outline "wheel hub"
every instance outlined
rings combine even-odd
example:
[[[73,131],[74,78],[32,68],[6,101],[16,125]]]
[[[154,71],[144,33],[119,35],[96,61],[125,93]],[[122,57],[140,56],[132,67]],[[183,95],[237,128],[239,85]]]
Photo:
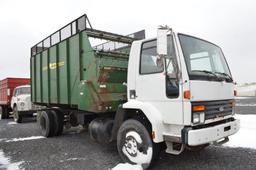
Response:
[[[128,136],[125,141],[125,145],[124,143],[125,148],[129,155],[134,156],[136,156],[138,151],[137,141],[136,141],[134,137],[130,136]]]

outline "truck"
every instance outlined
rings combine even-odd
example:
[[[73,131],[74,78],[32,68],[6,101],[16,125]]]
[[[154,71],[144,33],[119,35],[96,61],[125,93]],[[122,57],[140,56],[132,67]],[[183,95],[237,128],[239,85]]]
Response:
[[[13,94],[11,101],[11,107],[13,115],[14,121],[18,123],[22,123],[22,119],[25,117],[33,117],[34,113],[36,112],[35,107],[36,106],[32,105],[31,98],[31,89],[30,85],[21,85],[23,86],[18,86],[14,89]]]
[[[12,112],[11,100],[13,96],[15,88],[22,85],[26,85],[30,84],[30,79],[28,78],[13,78],[9,77],[11,78],[7,78],[0,81],[0,115],[2,119],[6,119],[9,118],[10,114],[11,110]]]
[[[186,149],[193,150],[200,150],[211,144],[223,144],[229,140],[229,136],[234,134],[240,129],[240,121],[234,118],[234,107],[235,103],[234,96],[234,82],[226,60],[220,47],[208,41],[192,36],[175,32],[170,28],[166,26],[158,28],[156,38],[146,39],[143,31],[126,36],[92,28],[87,15],[83,15],[49,36],[31,48],[31,78],[32,102],[45,107],[45,109],[38,110],[37,119],[42,134],[47,137],[62,135],[64,125],[75,126],[79,125],[88,126],[88,131],[92,140],[102,143],[116,142],[118,152],[123,161],[133,164],[139,164],[145,169],[151,166],[163,149],[168,153],[178,155]],[[102,44],[96,45],[97,40],[103,40]]]

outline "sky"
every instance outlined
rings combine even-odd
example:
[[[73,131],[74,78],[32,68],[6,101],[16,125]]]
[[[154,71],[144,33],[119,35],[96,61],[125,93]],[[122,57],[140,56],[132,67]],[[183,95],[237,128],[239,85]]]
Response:
[[[167,25],[173,28],[174,31],[193,35],[207,40],[219,45],[223,51],[229,64],[233,77],[237,83],[256,82],[256,69],[255,65],[256,61],[255,43],[256,37],[255,30],[256,32],[256,1],[250,0],[159,0],[155,1],[145,0],[131,0],[127,1],[115,0],[100,1],[100,0],[32,0],[0,0],[0,80],[9,77],[29,77],[30,72],[29,69],[30,48],[35,44],[71,21],[84,14],[88,16],[93,28],[125,35],[144,29],[146,30],[146,38],[156,37],[156,30],[159,25]]]

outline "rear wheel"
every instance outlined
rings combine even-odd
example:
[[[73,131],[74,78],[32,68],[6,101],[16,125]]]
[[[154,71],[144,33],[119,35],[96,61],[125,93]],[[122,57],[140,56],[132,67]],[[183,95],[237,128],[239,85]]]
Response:
[[[1,106],[0,111],[0,115],[1,119],[8,119],[9,117],[9,112],[8,107],[4,106]]]
[[[13,117],[15,122],[20,123],[22,122],[22,117],[19,112],[16,105],[15,107],[14,105],[13,110]]]
[[[54,121],[54,135],[57,136],[61,135],[63,131],[64,121],[64,115],[61,111],[57,109],[55,109],[51,110],[51,111],[53,115]]]
[[[147,169],[153,162],[158,155],[160,150],[160,147],[152,141],[150,134],[146,127],[140,122],[138,120],[130,119],[124,122],[119,129],[117,137],[117,146],[119,154],[123,161],[128,162],[132,164],[137,164],[142,165],[143,169]]]
[[[54,130],[54,117],[51,111],[49,110],[43,110],[45,111],[41,111],[40,116],[38,119],[39,122],[38,123],[40,127],[41,130],[41,134],[46,137],[51,137],[53,136],[55,131]]]

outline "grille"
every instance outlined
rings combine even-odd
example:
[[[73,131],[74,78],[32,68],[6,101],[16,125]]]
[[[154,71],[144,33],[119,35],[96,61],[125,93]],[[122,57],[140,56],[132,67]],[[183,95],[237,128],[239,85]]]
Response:
[[[215,101],[199,102],[192,102],[192,106],[203,105],[205,106],[205,120],[211,119],[219,117],[227,116],[232,114],[233,106],[232,108],[233,102],[235,100],[223,100],[219,101]]]

